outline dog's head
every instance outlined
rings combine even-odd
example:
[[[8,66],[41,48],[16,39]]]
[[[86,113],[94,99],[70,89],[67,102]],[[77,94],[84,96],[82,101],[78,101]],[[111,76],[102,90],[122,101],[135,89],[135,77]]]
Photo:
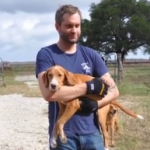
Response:
[[[50,89],[48,90],[55,91],[59,90],[61,86],[66,85],[75,85],[76,83],[76,79],[73,73],[70,72],[63,68],[63,67],[56,65],[57,66],[53,66],[48,69],[43,75],[42,80],[43,78],[43,83],[44,83],[46,88],[48,88]]]
[[[113,115],[115,115],[118,111],[119,108],[116,106],[112,104],[110,104],[110,106],[109,113]]]

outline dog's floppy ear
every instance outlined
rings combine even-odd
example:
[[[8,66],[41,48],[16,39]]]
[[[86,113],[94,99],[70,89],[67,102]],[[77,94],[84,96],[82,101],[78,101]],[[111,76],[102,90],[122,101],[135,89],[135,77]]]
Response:
[[[76,84],[77,84],[77,80],[73,73],[69,72],[70,71],[65,70],[65,85],[72,85],[72,86]]]
[[[42,78],[44,84],[47,89],[49,85],[48,72],[47,70],[43,75]]]

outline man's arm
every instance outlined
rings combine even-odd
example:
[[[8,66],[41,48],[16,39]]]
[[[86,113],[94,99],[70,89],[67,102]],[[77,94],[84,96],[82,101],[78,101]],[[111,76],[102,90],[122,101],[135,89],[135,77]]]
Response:
[[[42,72],[38,74],[38,79],[39,87],[41,91],[43,98],[47,101],[66,101],[82,96],[86,94],[87,88],[86,83],[78,84],[74,86],[62,86],[59,90],[55,92],[51,92],[50,90],[45,87],[42,79],[42,74],[43,76],[44,72]]]
[[[119,97],[119,91],[116,84],[115,83],[113,79],[109,73],[104,74],[103,77],[102,75],[100,79],[109,86],[107,95],[104,95],[106,96],[99,101],[98,100],[98,104],[99,108],[100,108],[106,105],[112,101]]]

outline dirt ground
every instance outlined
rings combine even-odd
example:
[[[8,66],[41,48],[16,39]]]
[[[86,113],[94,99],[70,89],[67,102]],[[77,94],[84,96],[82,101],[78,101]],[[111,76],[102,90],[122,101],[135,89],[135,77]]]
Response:
[[[0,150],[48,150],[48,125],[47,110],[48,106],[46,101],[41,98],[37,98],[23,97],[22,95],[18,94],[13,94],[9,95],[1,95],[0,98]],[[17,80],[21,80],[27,82],[32,83],[36,82],[34,78],[35,77],[24,77],[22,78],[18,77]]]

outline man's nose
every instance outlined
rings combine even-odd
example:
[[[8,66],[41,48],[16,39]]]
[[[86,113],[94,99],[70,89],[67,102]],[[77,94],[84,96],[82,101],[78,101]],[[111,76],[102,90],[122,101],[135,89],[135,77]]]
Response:
[[[72,33],[75,33],[77,31],[76,27],[72,27],[71,30]]]

